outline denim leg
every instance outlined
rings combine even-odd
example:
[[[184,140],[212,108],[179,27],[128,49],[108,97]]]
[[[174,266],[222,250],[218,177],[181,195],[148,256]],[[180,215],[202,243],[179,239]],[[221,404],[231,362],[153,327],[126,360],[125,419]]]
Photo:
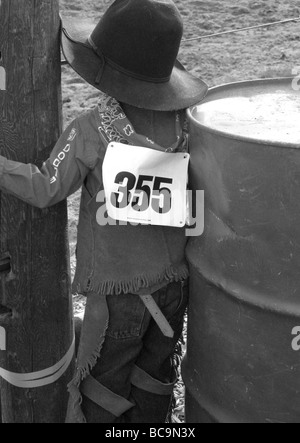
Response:
[[[173,357],[176,346],[182,334],[184,319],[188,301],[188,286],[183,287],[181,283],[174,283],[152,295],[166,317],[174,331],[174,338],[172,339],[163,336],[160,330],[152,318],[143,339],[143,347],[136,362],[137,366],[142,369],[153,378],[164,383],[171,383],[177,377],[176,368],[174,368]],[[133,386],[131,392],[130,401],[136,404],[136,407],[131,409],[125,414],[127,422],[136,423],[161,423],[165,422],[170,406],[172,396],[154,394]]]
[[[122,423],[126,422],[137,423],[142,422],[151,423],[161,423],[165,422],[171,400],[170,396],[163,396],[151,393],[134,387],[131,383],[131,375],[136,364],[152,377],[164,383],[170,383],[174,378],[174,369],[172,363],[173,352],[182,332],[185,309],[187,305],[187,290],[182,288],[181,283],[173,283],[153,294],[154,298],[160,308],[169,321],[175,333],[174,339],[164,337],[141,300],[137,295],[128,294],[119,296],[111,296],[107,297],[110,318],[109,325],[100,358],[91,373],[96,380],[111,391],[133,402],[136,406],[119,418],[97,405],[87,398],[83,397],[82,409],[88,423]]]
[[[109,324],[104,344],[101,353],[101,357],[91,372],[91,375],[101,384],[116,394],[127,399],[129,398],[131,390],[131,374],[136,360],[143,346],[142,337],[147,324],[151,320],[144,305],[139,296],[130,294],[116,296],[108,296],[107,300],[109,312]],[[89,399],[83,396],[82,410],[86,418],[88,423],[120,423],[124,422],[124,417],[116,418],[114,415],[97,405]]]

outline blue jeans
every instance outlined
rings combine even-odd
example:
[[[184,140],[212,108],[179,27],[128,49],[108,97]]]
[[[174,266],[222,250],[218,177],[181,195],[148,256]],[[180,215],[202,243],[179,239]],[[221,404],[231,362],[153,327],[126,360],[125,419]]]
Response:
[[[90,374],[104,387],[123,398],[129,400],[134,406],[118,417],[95,403],[83,395],[82,410],[88,423],[164,423],[168,414],[172,397],[172,393],[161,395],[157,392],[153,393],[139,384],[139,387],[132,385],[132,373],[136,365],[155,382],[156,380],[165,384],[171,384],[176,378],[176,370],[173,357],[176,346],[182,333],[185,313],[188,301],[188,287],[186,283],[180,282],[170,284],[156,292],[153,297],[175,332],[174,338],[168,338],[163,335],[139,296],[131,294],[107,297],[109,313],[109,323],[100,357]]]

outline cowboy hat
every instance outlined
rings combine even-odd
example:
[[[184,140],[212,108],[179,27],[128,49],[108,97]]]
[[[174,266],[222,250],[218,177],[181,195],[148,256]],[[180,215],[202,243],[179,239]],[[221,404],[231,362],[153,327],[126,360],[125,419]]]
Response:
[[[67,61],[75,71],[91,85],[122,102],[137,107],[151,110],[166,111],[177,110],[187,108],[201,101],[206,95],[208,88],[204,82],[187,71],[177,59],[183,31],[183,22],[178,9],[171,0],[116,0],[106,11],[95,28],[83,20],[63,20],[62,29],[62,50]]]

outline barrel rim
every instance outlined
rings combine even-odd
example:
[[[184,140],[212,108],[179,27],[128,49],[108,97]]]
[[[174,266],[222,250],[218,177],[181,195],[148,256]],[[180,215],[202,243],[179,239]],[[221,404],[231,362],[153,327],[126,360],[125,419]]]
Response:
[[[219,129],[212,128],[200,122],[194,117],[192,113],[195,108],[200,105],[206,102],[209,97],[210,93],[221,92],[230,89],[239,86],[247,86],[251,87],[256,85],[258,86],[267,83],[275,84],[277,83],[279,84],[283,82],[293,81],[294,77],[281,77],[277,78],[271,78],[251,80],[228,83],[223,84],[209,88],[208,93],[205,99],[197,104],[189,108],[187,112],[189,120],[193,122],[194,125],[210,133],[222,136],[229,139],[252,143],[257,143],[269,146],[273,146],[283,148],[300,149],[300,142],[299,144],[287,142],[282,142],[280,141],[276,142],[265,139],[257,139],[250,137],[235,134],[231,134],[227,132],[223,131]]]

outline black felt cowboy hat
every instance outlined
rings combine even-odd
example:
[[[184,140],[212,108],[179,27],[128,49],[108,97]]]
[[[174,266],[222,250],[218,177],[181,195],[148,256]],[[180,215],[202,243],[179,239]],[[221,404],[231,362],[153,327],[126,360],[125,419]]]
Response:
[[[190,107],[203,99],[208,89],[207,85],[200,79],[187,72],[177,59],[183,32],[183,24],[181,16],[175,4],[170,0],[116,0],[106,11],[96,27],[82,20],[63,21],[62,28],[62,48],[65,58],[74,70],[91,85],[122,102],[144,109],[166,111],[177,110]]]

